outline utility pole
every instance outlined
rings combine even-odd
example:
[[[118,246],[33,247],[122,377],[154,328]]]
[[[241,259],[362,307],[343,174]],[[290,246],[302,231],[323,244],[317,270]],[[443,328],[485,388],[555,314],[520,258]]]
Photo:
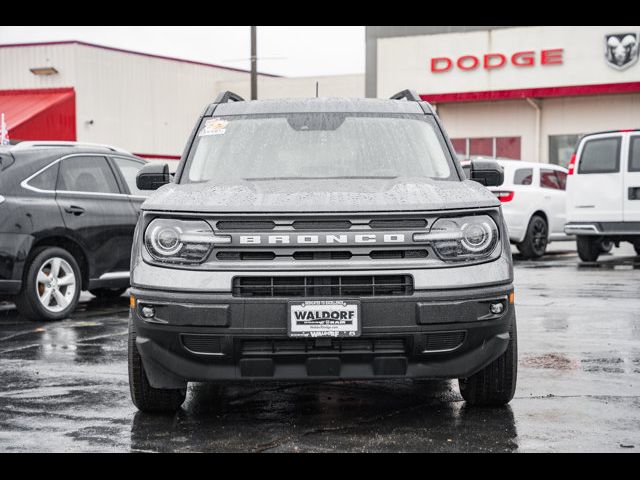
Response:
[[[258,87],[257,82],[257,37],[256,26],[251,26],[251,91],[251,100],[257,100],[257,91]]]

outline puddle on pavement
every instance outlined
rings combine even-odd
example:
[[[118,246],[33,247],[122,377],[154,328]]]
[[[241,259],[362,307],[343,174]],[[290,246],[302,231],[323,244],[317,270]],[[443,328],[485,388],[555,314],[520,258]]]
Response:
[[[574,370],[578,368],[578,361],[571,359],[564,354],[558,353],[550,353],[545,355],[525,357],[520,363],[520,365],[530,368],[539,368],[559,370]]]

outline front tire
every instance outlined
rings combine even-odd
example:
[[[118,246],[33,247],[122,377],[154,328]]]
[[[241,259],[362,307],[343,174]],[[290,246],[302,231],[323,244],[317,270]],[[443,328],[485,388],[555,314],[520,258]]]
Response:
[[[142,360],[137,348],[135,327],[130,320],[128,346],[128,367],[130,391],[132,400],[135,406],[140,410],[144,412],[161,412],[166,413],[178,411],[185,399],[186,395],[186,390],[162,389],[154,388],[149,384]]]
[[[514,395],[517,381],[517,327],[514,319],[510,332],[510,339],[507,349],[503,354],[482,370],[466,379],[459,379],[459,386],[461,395],[468,404],[480,406],[503,406],[510,402]]]
[[[548,241],[548,233],[549,231],[547,222],[541,215],[534,215],[531,219],[528,226],[526,235],[523,241],[517,245],[518,248],[522,255],[526,259],[536,259],[541,257],[545,254]]]
[[[577,244],[577,250],[579,257],[582,261],[589,262],[596,262],[601,252],[601,246],[600,241],[597,237],[585,236],[578,236],[576,240]]]
[[[67,251],[58,247],[42,247],[34,251],[26,267],[21,290],[16,299],[16,305],[20,314],[28,319],[51,321],[64,319],[76,309],[82,285],[80,269],[74,257]]]

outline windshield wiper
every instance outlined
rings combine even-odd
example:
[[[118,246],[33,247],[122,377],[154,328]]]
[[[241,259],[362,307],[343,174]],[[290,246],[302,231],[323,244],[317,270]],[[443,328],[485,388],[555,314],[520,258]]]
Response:
[[[326,177],[269,177],[249,178],[245,178],[242,180],[249,181],[264,181],[287,180],[321,180],[328,179],[326,180],[339,179],[395,179],[399,177],[395,176],[328,176]]]

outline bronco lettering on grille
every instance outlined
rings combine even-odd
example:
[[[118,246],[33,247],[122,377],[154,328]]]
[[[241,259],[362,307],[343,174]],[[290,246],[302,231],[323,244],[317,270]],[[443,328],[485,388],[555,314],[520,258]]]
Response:
[[[370,233],[364,234],[353,234],[312,234],[290,235],[285,234],[275,235],[238,235],[233,239],[241,245],[320,245],[343,244],[373,244],[377,243],[390,244],[405,243],[406,239],[404,234],[391,234],[387,233],[383,234]]]

